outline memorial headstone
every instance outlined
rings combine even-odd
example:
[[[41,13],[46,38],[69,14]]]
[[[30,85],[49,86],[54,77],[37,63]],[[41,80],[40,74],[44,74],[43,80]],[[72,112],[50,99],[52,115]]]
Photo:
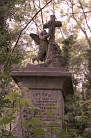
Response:
[[[52,15],[50,20],[48,23],[44,24],[44,28],[49,28],[49,33],[48,48],[46,52],[46,56],[45,63],[36,65],[30,64],[24,69],[23,70],[13,71],[11,74],[13,78],[17,84],[21,82],[24,87],[28,88],[28,91],[23,92],[22,95],[25,97],[29,97],[31,100],[33,104],[34,112],[31,112],[28,107],[26,104],[23,110],[22,108],[21,114],[23,115],[20,115],[19,120],[17,124],[16,135],[17,133],[17,138],[60,138],[60,131],[62,127],[63,122],[62,117],[64,114],[64,97],[68,95],[69,94],[73,94],[73,90],[72,79],[71,73],[65,71],[63,67],[62,66],[61,55],[61,51],[58,45],[56,44],[55,39],[55,27],[60,27],[62,26],[61,22],[57,21],[55,21],[55,17],[56,16]],[[21,127],[21,123],[27,120],[34,123],[34,124],[29,123],[31,124],[30,125],[27,129],[23,127]]]

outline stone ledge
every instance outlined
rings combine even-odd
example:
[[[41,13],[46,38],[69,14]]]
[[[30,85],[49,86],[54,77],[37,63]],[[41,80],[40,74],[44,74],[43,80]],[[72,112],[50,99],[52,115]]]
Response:
[[[68,77],[72,76],[71,73],[67,72],[57,71],[40,71],[42,70],[38,71],[34,71],[32,70],[30,71],[12,71],[11,76],[50,76],[48,77],[53,76],[57,76],[64,77]]]
[[[46,89],[63,90],[65,96],[69,94],[73,94],[73,92],[74,94],[73,89],[72,74],[71,73],[61,69],[62,68],[48,68],[44,67],[38,68],[40,67],[36,68],[38,67],[34,68],[36,67],[33,68],[33,67],[27,70],[28,69],[25,69],[16,71],[12,71],[11,74],[12,78],[14,79],[16,83],[21,82],[23,82],[23,85],[28,88],[31,89],[37,89],[35,90],[40,89],[40,90],[42,89]]]
[[[21,70],[13,71],[12,70],[11,77],[12,75],[14,76],[18,75],[16,76],[63,76],[66,77],[64,76],[68,77],[72,76],[71,73],[66,71],[62,68],[55,68],[57,67],[53,68],[54,67],[49,68],[45,67],[40,67],[32,66],[29,68],[25,68]]]

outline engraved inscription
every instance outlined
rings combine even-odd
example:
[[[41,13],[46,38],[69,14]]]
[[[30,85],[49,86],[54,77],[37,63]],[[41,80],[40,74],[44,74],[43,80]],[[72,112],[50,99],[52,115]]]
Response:
[[[33,117],[38,118],[42,118],[43,121],[54,121],[59,122],[59,118],[63,115],[63,99],[61,90],[32,90],[28,93],[30,93],[30,97],[33,103],[35,109],[38,109],[42,112],[40,113],[35,113],[37,114]],[[50,114],[51,112],[51,116]]]
[[[35,111],[31,112],[31,108],[30,110],[28,106],[27,103],[22,111],[22,124],[25,121],[31,122],[32,118],[33,119],[38,120],[36,119],[40,119],[42,122],[41,121],[39,125],[38,123],[38,126],[34,125],[31,126],[31,123],[30,124],[26,130],[24,127],[22,132],[21,126],[21,122],[20,118],[19,121],[17,125],[17,135],[19,138],[23,138],[22,137],[23,134],[26,138],[26,136],[29,135],[29,138],[35,138],[36,136],[46,138],[59,138],[60,129],[62,128],[62,120],[59,118],[62,117],[64,113],[63,114],[64,104],[62,92],[61,90],[29,90],[28,92],[24,92],[23,95],[25,97],[27,97],[31,99],[33,104],[33,108],[34,110]],[[37,135],[33,133],[33,129],[38,129],[36,128],[40,129],[39,128],[43,129],[45,133],[43,134],[37,134]],[[42,123],[43,122],[43,125]]]

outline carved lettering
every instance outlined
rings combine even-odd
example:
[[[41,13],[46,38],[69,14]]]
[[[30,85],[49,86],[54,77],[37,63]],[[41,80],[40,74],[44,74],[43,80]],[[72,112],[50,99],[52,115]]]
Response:
[[[63,109],[62,110],[62,105],[61,105],[63,102],[62,94],[60,90],[58,90],[58,92],[54,90],[50,91],[52,90],[32,90],[28,93],[30,94],[30,99],[31,99],[34,106],[35,111],[37,109],[38,111],[34,114],[30,114],[30,111],[29,114],[27,110],[26,112],[30,115],[26,115],[29,116],[32,118],[40,118],[44,121],[48,122],[53,121],[58,121],[59,123],[59,118],[61,117],[63,113],[62,111]],[[24,116],[27,118],[25,114]]]

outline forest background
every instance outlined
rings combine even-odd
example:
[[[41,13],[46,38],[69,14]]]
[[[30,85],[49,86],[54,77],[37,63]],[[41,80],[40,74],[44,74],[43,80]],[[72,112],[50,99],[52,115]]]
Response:
[[[21,89],[15,84],[10,75],[11,71],[20,67],[25,67],[27,63],[31,63],[33,57],[37,54],[38,50],[38,46],[36,46],[32,40],[29,35],[31,33],[35,33],[39,34],[43,27],[43,23],[47,22],[49,19],[51,14],[55,14],[56,18],[62,22],[62,28],[56,30],[56,41],[60,46],[62,53],[65,68],[72,73],[73,77],[74,92],[74,96],[70,96],[65,99],[65,114],[63,118],[64,120],[64,127],[62,131],[60,131],[60,138],[91,138],[91,79],[91,26],[90,28],[91,20],[91,1],[89,0],[49,0],[51,1],[45,0],[46,1],[40,0],[0,0],[0,138],[14,138],[15,136],[14,132],[16,125],[17,116],[18,108],[24,106],[26,100],[30,105],[29,99],[24,99],[21,95]],[[22,88],[23,90],[27,88]],[[37,133],[37,131],[34,132]]]

